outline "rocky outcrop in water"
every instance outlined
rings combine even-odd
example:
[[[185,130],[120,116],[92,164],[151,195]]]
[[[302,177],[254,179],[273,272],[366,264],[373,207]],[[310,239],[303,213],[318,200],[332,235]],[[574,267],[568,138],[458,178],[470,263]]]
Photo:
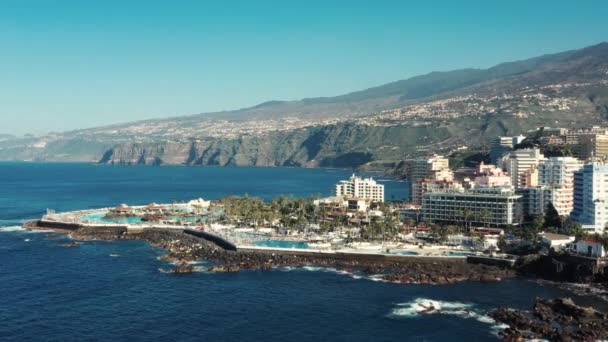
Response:
[[[506,341],[517,341],[539,339],[554,341],[596,341],[608,339],[608,315],[593,309],[577,306],[570,298],[561,298],[552,300],[536,299],[532,312],[505,308],[498,309],[491,313],[491,317],[499,322],[509,325],[507,329],[500,333],[500,337]]]
[[[520,257],[515,267],[518,273],[526,276],[539,278],[552,281],[561,282],[586,284],[590,284],[600,288],[608,287],[608,267],[604,264],[598,264],[595,259],[589,258],[582,258],[565,254],[556,254],[544,255],[534,254]]]

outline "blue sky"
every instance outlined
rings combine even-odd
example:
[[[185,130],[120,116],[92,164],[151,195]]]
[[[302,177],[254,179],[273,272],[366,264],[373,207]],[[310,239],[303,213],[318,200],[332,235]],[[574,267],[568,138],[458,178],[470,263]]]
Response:
[[[448,70],[467,67],[488,67],[498,63],[587,46],[608,40],[608,1],[336,1],[228,1],[169,1],[93,0],[87,1],[33,0],[2,0],[0,6],[0,133],[39,133],[89,127],[105,124],[240,108],[275,99],[290,100],[308,97],[337,95],[437,70]]]

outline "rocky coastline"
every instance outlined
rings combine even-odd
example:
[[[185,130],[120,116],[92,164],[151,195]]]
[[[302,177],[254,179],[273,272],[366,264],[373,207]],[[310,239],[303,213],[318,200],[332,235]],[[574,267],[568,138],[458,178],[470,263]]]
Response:
[[[379,258],[353,257],[331,254],[293,254],[268,251],[241,250],[233,251],[226,250],[213,243],[178,230],[158,229],[147,229],[135,234],[127,233],[126,229],[114,228],[99,229],[83,227],[75,230],[53,229],[62,233],[69,233],[74,240],[126,240],[139,239],[144,240],[155,246],[165,249],[168,253],[161,258],[176,264],[172,269],[162,272],[181,273],[196,272],[190,263],[196,261],[205,260],[213,263],[205,270],[213,272],[236,272],[246,270],[270,270],[282,267],[301,267],[305,266],[328,267],[351,273],[357,272],[386,281],[407,284],[446,284],[469,281],[495,282],[516,276],[514,271],[493,266],[469,264],[463,259],[443,258],[408,257],[387,259]],[[35,223],[25,224],[25,228],[42,228]]]
[[[541,340],[558,341],[598,341],[608,339],[608,314],[596,310],[592,308],[578,306],[570,298],[560,298],[551,300],[537,298],[531,311],[501,308],[494,311],[489,315],[498,322],[510,326],[498,334],[505,341]]]

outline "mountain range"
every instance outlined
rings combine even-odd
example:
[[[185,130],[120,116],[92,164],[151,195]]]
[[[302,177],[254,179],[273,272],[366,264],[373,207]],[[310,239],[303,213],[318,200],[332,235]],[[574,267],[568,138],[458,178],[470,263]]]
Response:
[[[151,120],[28,137],[0,136],[0,160],[61,161],[81,161],[120,164],[160,164],[240,166],[361,167],[381,167],[394,165],[407,156],[434,153],[448,154],[458,151],[479,149],[496,135],[518,134],[540,126],[579,127],[604,124],[608,118],[608,42],[593,46],[514,62],[503,63],[487,69],[466,69],[444,72],[435,72],[340,96],[312,98],[295,101],[270,101],[250,108],[157,120]]]

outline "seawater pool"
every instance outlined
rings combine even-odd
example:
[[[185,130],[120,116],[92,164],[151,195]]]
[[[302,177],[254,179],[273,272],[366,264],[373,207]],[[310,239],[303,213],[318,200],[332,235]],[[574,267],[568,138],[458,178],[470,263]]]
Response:
[[[107,219],[103,217],[107,214],[102,212],[103,213],[94,213],[82,216],[81,219],[89,221],[105,223],[128,223],[130,224],[141,223],[142,221],[140,217],[123,217]]]
[[[306,242],[298,241],[276,240],[259,240],[254,242],[256,246],[265,247],[279,248],[298,249],[308,249],[309,247]]]
[[[81,219],[94,222],[107,223],[120,223],[137,224],[143,222],[141,217],[132,216],[132,217],[105,218],[106,212],[100,213],[94,213],[86,215],[81,216]],[[168,220],[176,222],[190,222],[192,223],[202,221],[200,222],[204,222],[207,220],[207,216],[192,217],[168,216],[167,219]]]
[[[402,251],[391,251],[391,254],[408,255],[419,255],[419,253],[414,251],[404,250]]]

